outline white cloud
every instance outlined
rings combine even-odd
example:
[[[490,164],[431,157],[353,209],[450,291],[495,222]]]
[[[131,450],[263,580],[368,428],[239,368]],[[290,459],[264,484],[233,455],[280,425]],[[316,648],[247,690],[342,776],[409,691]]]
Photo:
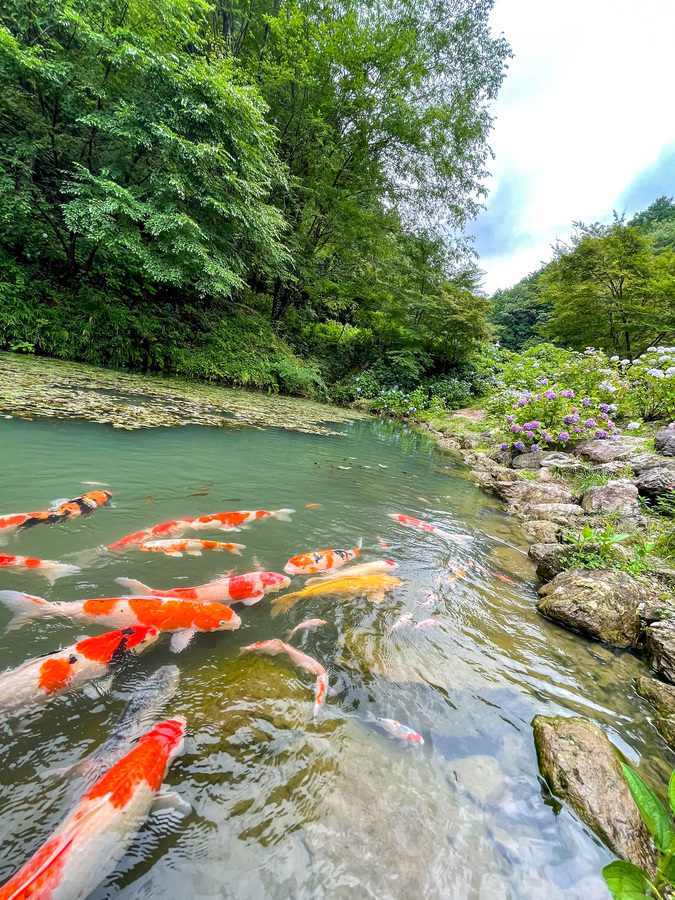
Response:
[[[478,251],[484,245],[479,265],[486,270],[485,289],[507,288],[550,257],[550,246],[557,236],[568,238],[573,220],[608,220],[623,191],[639,171],[655,162],[663,148],[675,142],[675,119],[672,115],[672,41],[675,30],[675,0],[571,0],[561,5],[547,0],[497,0],[490,20],[495,33],[503,32],[515,55],[493,111],[496,120],[490,143],[495,153],[487,210],[469,230],[476,233]],[[518,195],[506,209],[499,203],[499,233],[506,236],[503,253],[494,241],[484,241],[484,229],[490,222],[491,201],[496,200],[500,186],[518,180]]]

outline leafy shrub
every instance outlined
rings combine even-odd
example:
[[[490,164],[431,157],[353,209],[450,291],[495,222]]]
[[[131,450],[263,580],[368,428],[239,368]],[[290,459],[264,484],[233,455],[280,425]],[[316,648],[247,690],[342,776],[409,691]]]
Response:
[[[442,399],[446,409],[451,410],[458,409],[467,405],[473,399],[472,394],[472,386],[470,382],[454,378],[448,378],[432,382],[426,387],[432,398],[437,398]]]
[[[419,419],[424,419],[430,414],[442,412],[445,408],[444,399],[431,393],[429,389],[424,387],[419,387],[412,392],[408,392],[398,389],[391,389],[380,394],[371,405],[371,409],[384,412],[390,415],[401,417],[412,416]]]
[[[630,366],[626,360],[622,363],[626,369],[626,378],[630,386],[629,397],[631,411],[649,422],[661,418],[675,418],[675,347],[660,346],[651,348]]]

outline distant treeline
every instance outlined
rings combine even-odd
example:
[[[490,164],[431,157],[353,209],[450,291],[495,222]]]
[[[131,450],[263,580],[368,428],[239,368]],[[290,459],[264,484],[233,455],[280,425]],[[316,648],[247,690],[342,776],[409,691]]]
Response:
[[[504,347],[514,351],[530,347],[547,340],[575,349],[592,346],[631,360],[653,344],[675,345],[675,203],[664,195],[628,222],[616,215],[610,225],[575,223],[575,231],[569,244],[558,242],[552,261],[508,290],[498,291],[493,298],[494,306],[491,316],[497,336]]]

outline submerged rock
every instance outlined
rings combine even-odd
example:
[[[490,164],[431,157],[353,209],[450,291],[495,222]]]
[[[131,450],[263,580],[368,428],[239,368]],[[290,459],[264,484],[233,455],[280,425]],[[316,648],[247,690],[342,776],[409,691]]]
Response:
[[[559,575],[539,590],[540,598],[536,606],[542,614],[574,630],[617,647],[628,647],[637,645],[640,632],[640,622],[637,610],[638,605],[648,599],[648,592],[643,584],[625,573],[614,570],[600,570],[572,569]]]
[[[631,444],[621,440],[604,440],[588,439],[580,442],[575,448],[575,453],[582,458],[595,463],[606,463],[617,460],[626,459],[635,453],[635,447]]]
[[[640,676],[636,681],[636,690],[638,694],[647,700],[655,707],[657,713],[653,723],[671,748],[675,750],[675,687],[666,684],[656,679],[646,676]]]
[[[537,543],[548,544],[556,542],[561,533],[561,528],[554,523],[543,520],[527,520],[522,523],[522,528],[526,533],[534,538]]]
[[[639,516],[638,497],[638,489],[633,483],[624,479],[612,481],[605,485],[592,486],[584,493],[581,502],[582,507],[588,514],[601,514],[605,515],[615,513],[624,518],[635,518]]]
[[[568,804],[614,853],[650,872],[654,870],[656,858],[655,846],[634,802],[622,772],[618,752],[598,726],[584,718],[547,717],[539,715],[532,722],[540,771],[554,794]]]
[[[544,580],[549,581],[567,568],[574,549],[567,545],[556,543],[537,543],[530,546],[528,553],[531,559],[535,562],[537,575]]]
[[[480,803],[487,805],[497,805],[503,798],[506,788],[505,778],[498,760],[494,756],[477,755],[453,760],[447,765],[447,774],[451,781],[455,782],[472,797]]]
[[[647,652],[654,670],[666,680],[675,684],[675,620],[668,618],[652,624],[647,631]]]

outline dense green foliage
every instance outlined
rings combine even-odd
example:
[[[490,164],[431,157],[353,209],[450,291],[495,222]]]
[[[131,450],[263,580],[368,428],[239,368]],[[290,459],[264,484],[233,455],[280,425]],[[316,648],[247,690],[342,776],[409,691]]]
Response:
[[[486,335],[487,300],[478,296],[476,275],[461,239],[450,239],[476,211],[488,155],[489,103],[501,83],[507,46],[488,32],[489,0],[457,0],[440,6],[432,2],[351,0],[336,7],[310,0],[218,0],[212,5],[202,0],[11,0],[0,13],[0,345],[78,359],[190,374],[281,390],[323,391],[321,373],[348,397],[358,373],[377,369],[378,385],[400,375],[412,379],[454,371]],[[289,347],[317,364],[301,364]]]

